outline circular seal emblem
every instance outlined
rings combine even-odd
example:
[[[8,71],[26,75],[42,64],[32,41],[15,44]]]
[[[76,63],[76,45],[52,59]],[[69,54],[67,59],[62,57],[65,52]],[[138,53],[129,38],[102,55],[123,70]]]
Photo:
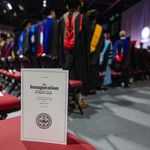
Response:
[[[46,113],[40,113],[36,118],[36,123],[39,128],[43,129],[47,129],[51,126],[52,122],[52,118]]]

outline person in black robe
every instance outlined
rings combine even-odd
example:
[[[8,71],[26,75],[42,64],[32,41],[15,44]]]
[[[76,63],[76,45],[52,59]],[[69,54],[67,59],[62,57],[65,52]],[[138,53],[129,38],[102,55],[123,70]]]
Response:
[[[89,29],[87,17],[80,13],[80,0],[68,0],[66,3],[69,9],[69,11],[64,14],[60,19],[59,28],[59,58],[61,67],[66,70],[69,70],[69,78],[72,79],[77,80],[81,80],[82,82],[83,87],[82,92],[85,93],[87,92],[88,84],[88,63],[89,59],[88,44],[88,29]]]
[[[87,15],[88,15],[90,21],[89,32],[89,42],[87,43],[91,44],[89,46],[89,54],[90,52],[89,59],[89,92],[87,93],[91,94],[95,94],[96,93],[96,89],[100,87],[100,83],[99,70],[99,55],[103,45],[103,30],[102,26],[101,26],[98,24],[97,23],[98,12],[97,11],[93,9],[93,10],[88,11]],[[95,35],[97,39],[97,41],[95,41],[95,43],[92,42],[94,37]],[[99,29],[100,30],[96,30],[97,26]],[[94,48],[93,48],[93,44],[94,44]],[[93,49],[92,51],[92,47]]]
[[[131,48],[130,45],[130,37],[126,37],[126,33],[125,31],[121,31],[120,34],[120,38],[119,40],[115,42],[114,48],[115,58],[114,63],[115,71],[123,73],[122,74],[121,79],[120,83],[121,81],[121,86],[126,88],[129,87],[129,73],[130,57]]]
[[[43,31],[43,53],[41,59],[41,67],[44,68],[58,68],[59,64],[58,66],[58,23],[56,19],[56,15],[55,10],[52,6],[48,6],[42,10],[42,14],[45,19],[41,22],[43,25],[44,30]]]
[[[31,21],[27,19],[27,20],[24,21],[23,26],[23,30],[20,35],[18,41],[18,53],[21,66],[21,68],[32,68],[32,64],[30,60],[30,50],[31,46],[30,41],[30,35],[31,25]]]

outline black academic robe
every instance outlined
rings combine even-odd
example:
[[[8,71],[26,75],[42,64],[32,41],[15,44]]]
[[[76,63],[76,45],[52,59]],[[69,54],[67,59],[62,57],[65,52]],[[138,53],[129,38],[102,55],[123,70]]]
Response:
[[[99,70],[99,59],[100,51],[102,50],[103,44],[103,31],[102,33],[97,46],[95,51],[96,52],[90,53],[89,58],[89,74],[88,79],[89,77],[88,81],[89,79],[89,90],[95,90],[100,87],[100,83]],[[89,42],[88,40],[89,46],[89,53],[90,51],[90,46],[93,36],[95,30],[96,24],[91,23],[89,27]]]
[[[46,56],[41,58],[41,64],[42,68],[58,68],[59,64],[58,66],[58,24],[57,20],[56,20],[53,18],[47,18],[44,22],[44,52],[46,55]],[[48,31],[48,36],[47,34]]]
[[[34,50],[35,48],[34,52],[31,51],[31,47],[29,47],[30,50],[28,56],[32,65],[31,67],[34,68],[40,68],[40,64],[37,58],[37,54],[40,42],[40,25],[38,24],[35,25],[34,35],[35,41],[34,46]],[[29,35],[29,42],[31,46],[31,38]]]
[[[64,17],[61,17],[59,24],[59,58],[61,67],[66,70],[69,70],[69,77],[70,79],[81,80],[83,84],[83,91],[86,91],[88,86],[88,65],[89,61],[88,42],[88,34],[89,24],[87,19],[84,15],[83,17],[82,24],[82,29],[80,32],[80,27],[81,19],[80,15],[78,15],[75,20],[75,43],[74,47],[72,51],[67,51],[64,46],[64,38],[66,27]]]
[[[118,46],[115,46],[114,50],[116,51],[118,48],[118,53],[120,54],[121,52],[122,47],[123,49],[123,57],[122,61],[118,63],[115,59],[114,63],[114,67],[116,71],[120,71],[129,69],[130,59],[130,54],[131,50],[130,43],[130,39],[128,38],[126,39],[121,39],[116,42],[117,43],[118,41]]]
[[[130,72],[130,66],[129,68],[130,62],[130,55],[131,51],[130,42],[130,38],[126,38],[128,39],[122,39],[118,41],[118,47],[115,47],[115,52],[117,48],[118,49],[118,53],[121,53],[121,49],[123,48],[123,57],[122,61],[118,63],[115,59],[114,65],[115,69],[115,70],[120,72],[122,73],[121,82],[124,82],[125,83],[125,87],[128,83],[130,75],[129,70]]]

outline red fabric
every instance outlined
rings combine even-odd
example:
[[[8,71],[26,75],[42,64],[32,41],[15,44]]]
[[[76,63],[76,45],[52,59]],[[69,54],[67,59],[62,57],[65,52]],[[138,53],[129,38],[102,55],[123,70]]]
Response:
[[[21,72],[18,72],[18,71],[14,73],[9,72],[5,70],[0,69],[0,74],[2,74],[11,78],[13,78],[17,80],[21,79]]]
[[[123,74],[120,72],[116,72],[112,71],[112,76],[116,77],[117,76],[121,76]]]
[[[95,148],[83,141],[73,135],[69,134],[68,135],[68,144],[67,146],[54,144],[41,143],[37,142],[30,142],[20,141],[20,117],[17,117],[15,118],[2,121],[0,121],[0,149],[3,150],[96,150]]]
[[[39,48],[37,53],[37,57],[41,57],[43,53],[44,47],[43,48],[43,43],[40,42]],[[44,25],[42,24],[41,32],[43,33],[44,36]],[[40,40],[41,40],[41,39],[40,38]]]
[[[74,19],[72,15],[72,18],[69,18],[68,16],[66,23],[66,32],[64,40],[65,48],[68,52],[69,51],[72,50],[75,44],[75,37],[74,36],[75,32],[74,27],[74,22],[75,24]]]
[[[10,73],[6,75],[9,76],[11,78],[13,78],[17,80],[21,79],[21,72],[17,72],[13,73]]]
[[[117,76],[117,73],[116,72],[112,72],[112,76]]]
[[[82,81],[78,80],[69,80],[69,85],[74,88],[77,88],[82,86]]]
[[[10,48],[8,46],[5,50],[5,58],[8,58],[10,50]]]
[[[2,69],[0,69],[0,74],[6,75],[7,73],[7,71]]]
[[[117,76],[121,76],[123,74],[121,72],[117,72]]]
[[[132,43],[130,44],[135,45],[137,41],[135,40],[134,40],[130,42]]]
[[[20,100],[19,100],[14,96],[9,95],[5,93],[4,96],[0,96],[0,111],[6,111],[14,109],[20,108]]]
[[[83,19],[83,14],[80,14],[80,33],[82,31]]]
[[[116,54],[115,59],[117,62],[121,62],[123,59],[123,54],[119,55],[117,55]]]

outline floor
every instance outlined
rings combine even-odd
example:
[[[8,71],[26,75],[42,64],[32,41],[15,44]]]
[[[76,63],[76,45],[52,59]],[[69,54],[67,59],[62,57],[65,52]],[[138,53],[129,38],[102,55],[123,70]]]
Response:
[[[92,144],[98,150],[150,150],[150,80],[145,80],[147,81],[142,81],[134,83],[131,87],[127,89],[123,89],[119,87],[114,89],[110,89],[106,92],[98,91],[96,95],[84,97],[86,101],[89,105],[89,109],[84,110],[84,115],[74,114],[70,114],[68,121],[68,128],[69,132],[73,133],[88,142]],[[9,118],[20,115],[20,111],[9,114],[8,117]]]

